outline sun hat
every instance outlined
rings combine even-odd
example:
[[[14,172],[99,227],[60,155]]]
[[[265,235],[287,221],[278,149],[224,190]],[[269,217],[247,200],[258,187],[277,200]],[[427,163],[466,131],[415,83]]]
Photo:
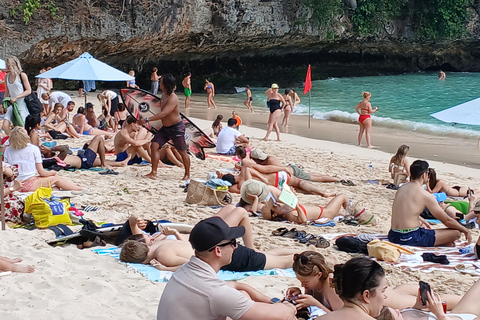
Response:
[[[229,227],[223,219],[219,217],[212,217],[203,220],[196,224],[191,231],[189,238],[189,241],[194,249],[199,252],[207,251],[225,240],[235,239],[241,237],[245,234],[245,229],[243,226]]]
[[[252,150],[251,149],[250,157],[253,159],[264,160],[269,156],[260,149],[256,148]]]
[[[272,90],[273,89],[279,89],[279,88],[278,84],[274,83],[271,85]]]
[[[242,200],[252,205],[253,201],[246,195],[250,194],[258,196],[258,201],[261,202],[265,200],[269,193],[269,191],[268,186],[264,183],[256,180],[250,179],[249,179],[242,184],[240,192]]]

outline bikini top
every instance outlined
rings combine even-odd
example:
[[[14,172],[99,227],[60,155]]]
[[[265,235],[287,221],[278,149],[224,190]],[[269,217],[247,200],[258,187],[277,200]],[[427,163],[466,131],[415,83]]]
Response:
[[[405,170],[404,166],[393,164],[395,163],[391,163],[391,165],[390,165],[392,169],[394,168],[398,168],[398,169],[403,171]]]
[[[421,310],[412,308],[409,308],[401,310],[401,313],[412,311],[417,313],[417,315],[420,314],[427,316],[428,316],[427,320],[438,320],[438,318],[431,312]],[[446,315],[456,317],[463,320],[469,320],[474,319],[478,316],[474,315],[465,313],[457,314],[450,313]]]

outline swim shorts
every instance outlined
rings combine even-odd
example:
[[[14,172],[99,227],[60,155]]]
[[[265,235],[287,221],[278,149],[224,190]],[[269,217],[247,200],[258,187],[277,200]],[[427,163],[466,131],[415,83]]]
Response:
[[[253,97],[251,97],[250,96],[249,101],[253,101]]]
[[[89,169],[94,166],[93,165],[97,156],[97,155],[94,151],[89,148],[88,148],[84,150],[83,154],[79,154],[78,156],[80,157],[81,161],[81,169]]]
[[[106,119],[102,119],[104,120],[101,120],[99,124],[98,129],[102,130],[106,130],[107,128],[107,123]]]
[[[305,180],[309,180],[311,179],[311,175],[308,173],[307,173],[302,169],[296,165],[292,164],[287,165],[293,169],[293,175],[298,178],[301,179]]]
[[[278,171],[277,173],[276,171],[275,186],[276,188],[282,191],[284,184],[288,184],[289,180],[289,176],[287,172],[283,171]]]
[[[402,245],[418,246],[425,247],[433,247],[435,243],[435,231],[433,230],[423,228],[419,228],[408,232],[402,232],[395,230],[390,230],[388,234],[388,240],[394,243]]]
[[[238,272],[254,271],[263,270],[265,266],[266,262],[266,255],[262,253],[256,252],[255,250],[245,247],[239,244],[235,250],[234,250],[231,263],[221,268],[223,270]]]
[[[224,155],[230,155],[228,156],[235,155],[236,147],[234,144],[226,153],[218,153]]]
[[[192,94],[192,93],[191,89],[188,88],[184,88],[184,94],[186,97],[190,97]]]
[[[172,140],[173,144],[178,151],[187,150],[187,147],[185,139],[185,126],[182,120],[175,124],[168,127],[164,126],[158,130],[151,142],[155,142],[159,144],[159,149],[166,143],[170,140]]]
[[[132,159],[131,158],[127,164],[129,165],[138,164],[142,163],[143,159],[136,154],[135,155]],[[118,162],[124,161],[128,156],[128,154],[126,150],[117,155],[115,161]]]

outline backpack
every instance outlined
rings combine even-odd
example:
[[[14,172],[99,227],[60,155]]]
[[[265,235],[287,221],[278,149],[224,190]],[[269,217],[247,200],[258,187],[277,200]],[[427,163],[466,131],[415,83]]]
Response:
[[[24,98],[28,110],[30,115],[40,114],[43,110],[43,106],[39,99],[38,98],[36,92],[32,91],[29,95]],[[25,84],[24,86],[23,81],[20,74],[20,79],[22,80],[22,84],[25,89]]]

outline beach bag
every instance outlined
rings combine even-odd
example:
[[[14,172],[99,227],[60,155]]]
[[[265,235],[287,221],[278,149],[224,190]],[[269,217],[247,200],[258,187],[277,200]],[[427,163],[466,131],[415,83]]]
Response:
[[[6,97],[8,98],[4,98],[2,103],[4,111],[10,107],[12,108],[12,114],[11,119],[13,126],[19,126],[23,127],[24,125],[24,121],[19,111],[17,102],[11,102],[11,97]]]
[[[367,244],[368,256],[376,258],[388,262],[396,262],[400,257],[401,253],[409,254],[413,254],[415,253],[399,245],[383,240],[375,239]]]
[[[31,115],[40,114],[43,110],[43,106],[39,99],[38,98],[36,92],[32,92],[32,93],[25,97],[24,100],[26,104],[28,110]]]
[[[232,201],[232,196],[228,191],[224,190],[218,190],[208,187],[200,181],[193,179],[189,183],[187,191],[186,202],[190,204],[194,204],[212,206],[222,205],[220,206],[229,205]]]
[[[69,199],[60,199],[56,197],[52,197],[52,190],[50,186],[46,187],[40,186],[36,191],[25,199],[25,212],[33,215],[36,227],[41,228],[47,228],[50,226],[54,226],[59,224],[72,225],[72,222],[69,215],[70,204]]]

